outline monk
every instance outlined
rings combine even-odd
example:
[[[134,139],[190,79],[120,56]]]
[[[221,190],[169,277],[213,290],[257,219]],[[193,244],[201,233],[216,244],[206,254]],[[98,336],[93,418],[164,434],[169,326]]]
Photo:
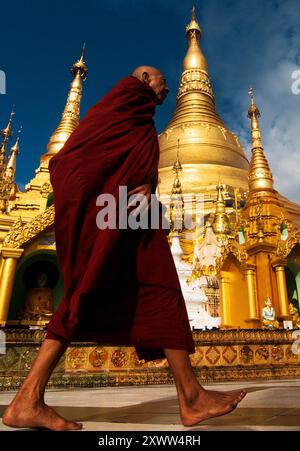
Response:
[[[191,426],[210,418],[226,414],[232,411],[247,393],[243,390],[220,392],[204,389],[198,382],[194,374],[189,357],[195,350],[183,296],[167,238],[168,231],[162,225],[163,207],[159,202],[159,227],[140,229],[118,227],[103,227],[104,215],[99,227],[99,215],[106,208],[100,197],[105,193],[116,201],[116,207],[121,206],[120,187],[126,187],[129,201],[126,210],[116,208],[118,221],[132,214],[141,217],[149,216],[154,207],[151,195],[155,194],[158,178],[159,146],[153,119],[156,106],[162,104],[169,91],[164,75],[154,67],[140,66],[130,75],[122,79],[96,104],[90,109],[62,148],[49,162],[50,180],[54,191],[56,252],[64,278],[64,295],[48,326],[47,335],[23,384],[3,415],[3,424],[17,428],[46,428],[52,430],[79,430],[83,424],[63,418],[44,402],[45,389],[50,376],[71,340],[94,340],[99,343],[134,346],[140,359],[147,361],[166,357],[174,376],[178,397],[181,422],[186,426]],[[134,199],[141,194],[139,203]]]

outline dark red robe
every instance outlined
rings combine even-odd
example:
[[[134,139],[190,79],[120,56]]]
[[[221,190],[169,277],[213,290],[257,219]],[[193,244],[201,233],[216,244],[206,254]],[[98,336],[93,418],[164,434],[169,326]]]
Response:
[[[119,186],[126,185],[129,191],[145,183],[152,183],[154,194],[158,179],[159,149],[157,135],[153,120],[155,110],[154,91],[133,76],[127,76],[90,109],[62,148],[49,162],[50,179],[54,190],[56,251],[61,270],[64,276],[64,295],[58,308],[49,324],[47,338],[64,338],[68,340],[91,340],[106,344],[135,346],[139,357],[147,361],[164,357],[163,348],[186,349],[190,354],[195,352],[184,300],[165,230],[161,226],[157,229],[98,229],[95,218],[102,207],[96,206],[96,198],[102,193],[112,193],[118,201]]]

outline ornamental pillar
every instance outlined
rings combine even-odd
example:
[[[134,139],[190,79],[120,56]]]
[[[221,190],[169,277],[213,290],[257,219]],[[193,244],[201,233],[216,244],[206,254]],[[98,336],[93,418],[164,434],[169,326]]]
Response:
[[[255,279],[256,275],[255,271],[255,267],[250,267],[248,264],[247,266],[244,270],[247,286],[248,298],[249,316],[246,321],[255,321],[259,322],[260,320],[260,315],[258,307],[258,302],[256,285],[256,281]]]
[[[230,280],[228,276],[221,272],[219,283],[220,295],[221,318],[221,327],[224,328],[228,328],[232,327],[230,303]]]
[[[275,270],[277,285],[278,294],[279,302],[279,316],[278,314],[279,319],[290,319],[289,304],[288,294],[287,290],[285,274],[285,267],[284,262],[278,262],[280,263],[275,263],[273,266]]]
[[[0,327],[5,326],[7,319],[9,308],[10,301],[12,293],[16,267],[18,260],[24,252],[24,249],[18,248],[2,248],[2,255],[3,261],[1,267],[2,268],[0,276]]]

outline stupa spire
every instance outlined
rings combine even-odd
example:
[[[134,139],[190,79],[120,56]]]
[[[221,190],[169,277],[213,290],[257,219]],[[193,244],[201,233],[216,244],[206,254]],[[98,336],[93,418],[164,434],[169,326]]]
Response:
[[[252,156],[249,169],[249,192],[266,191],[264,190],[275,191],[273,185],[273,177],[267,160],[264,154],[264,150],[261,137],[261,133],[259,123],[260,112],[254,101],[254,92],[251,87],[248,93],[250,94],[251,102],[248,112],[248,116],[251,120],[252,138]]]
[[[6,172],[10,171],[13,176],[15,175],[16,169],[16,162],[17,156],[19,153],[19,145],[20,135],[22,128],[22,126],[19,131],[19,135],[16,140],[15,144],[11,147],[11,152],[9,160],[6,167]]]
[[[3,139],[0,145],[0,181],[1,181],[6,168],[6,154],[7,144],[12,135],[11,124],[12,124],[12,120],[15,114],[14,107],[15,106],[13,106],[7,126],[2,130],[0,132],[0,136],[4,138]]]
[[[53,154],[58,152],[61,149],[68,138],[78,125],[80,118],[80,104],[82,96],[82,81],[86,79],[88,70],[84,61],[85,44],[83,44],[82,54],[79,60],[75,62],[71,69],[71,72],[74,78],[71,84],[65,108],[62,115],[60,123],[52,135],[47,146],[47,153]]]
[[[194,68],[201,69],[207,72],[208,68],[207,62],[202,52],[199,41],[202,35],[202,31],[200,27],[196,18],[195,7],[193,6],[191,19],[189,23],[186,27],[186,34],[188,41],[188,50],[185,57],[183,61],[183,71]]]

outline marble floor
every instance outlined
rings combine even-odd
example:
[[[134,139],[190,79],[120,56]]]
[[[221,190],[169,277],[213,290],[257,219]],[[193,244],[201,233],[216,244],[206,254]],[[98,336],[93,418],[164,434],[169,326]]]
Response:
[[[179,415],[175,387],[170,385],[129,387],[111,387],[91,389],[47,390],[46,402],[55,408],[62,415],[69,419],[83,422],[83,430],[102,431],[162,431],[215,430],[244,431],[255,430],[272,431],[276,430],[291,431],[295,430],[300,431],[300,379],[286,380],[213,384],[206,387],[222,390],[230,390],[240,388],[246,388],[248,393],[237,409],[228,415],[208,420],[192,428],[188,428],[181,425]],[[1,392],[0,397],[0,417],[6,406],[14,396],[14,392]],[[0,431],[13,429],[4,426],[1,420],[0,425]]]

